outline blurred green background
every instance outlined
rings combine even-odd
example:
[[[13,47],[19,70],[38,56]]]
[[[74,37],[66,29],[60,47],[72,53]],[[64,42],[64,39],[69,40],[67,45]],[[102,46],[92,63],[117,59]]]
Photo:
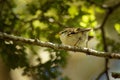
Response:
[[[100,6],[113,6],[120,2],[120,0],[68,0],[0,0],[0,32],[6,32],[6,33],[27,38],[37,39],[54,43],[61,44],[58,33],[66,27],[73,27],[90,28],[95,29],[89,33],[91,34],[89,35],[95,36],[95,37],[98,41],[98,43],[96,47],[96,50],[104,51],[104,45],[102,39],[102,35],[100,28],[97,26],[101,25],[106,13],[109,10]],[[60,50],[60,51],[47,48],[43,49],[49,53],[49,60],[48,60],[44,63],[42,63],[41,57],[37,55],[43,53],[38,50],[42,49],[41,47],[30,45],[32,44],[25,44],[18,42],[14,42],[0,39],[0,52],[1,58],[3,62],[7,67],[8,71],[12,69],[15,69],[19,67],[24,68],[24,70],[23,74],[35,78],[32,80],[68,80],[69,78],[65,76],[62,76],[62,72],[61,72],[60,68],[65,66],[67,62],[66,63],[66,58],[68,55],[66,51]],[[119,37],[120,31],[120,10],[118,6],[117,8],[113,8],[114,11],[110,14],[105,24],[105,39],[107,43],[107,45],[108,51],[113,52],[119,52],[120,50],[120,35]],[[32,56],[36,56],[35,61],[37,61],[37,65],[31,65],[30,60],[34,57]]]

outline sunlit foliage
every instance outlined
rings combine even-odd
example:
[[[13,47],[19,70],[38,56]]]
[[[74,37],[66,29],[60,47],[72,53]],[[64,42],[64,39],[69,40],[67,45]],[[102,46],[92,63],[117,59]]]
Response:
[[[66,27],[73,27],[90,28],[94,29],[97,25],[97,19],[96,21],[95,11],[99,13],[104,13],[105,11],[98,6],[92,5],[89,1],[85,0],[0,0],[0,31],[2,32],[6,32],[6,33],[24,37],[28,38],[39,39],[43,41],[49,41],[51,42],[60,44],[61,43],[59,39],[59,31]],[[38,55],[37,60],[39,63],[38,65],[32,66],[29,64],[29,60],[27,56],[33,54],[31,55],[36,55],[41,54],[37,51],[42,48],[39,48],[41,47],[35,49],[36,46],[23,44],[10,41],[0,40],[0,53],[4,61],[9,68],[10,69],[14,69],[18,67],[24,67],[25,69],[24,75],[32,75],[34,74],[37,80],[51,80],[55,79],[64,80],[68,80],[68,78],[60,75],[63,73],[61,72],[60,67],[61,67],[65,66],[66,62],[67,52],[65,51],[58,51],[50,49],[46,49],[50,54],[50,60],[45,63],[41,63],[41,59]],[[102,46],[101,36],[99,31],[94,31],[89,34],[93,36],[98,36],[96,37],[99,41],[99,43],[97,49],[102,50],[103,50],[103,44]],[[103,0],[91,0],[96,2],[95,3],[95,4],[100,5],[105,1]],[[115,28],[118,33],[120,33],[120,24],[115,24]],[[111,46],[113,52],[114,51],[120,46],[113,45],[117,47],[116,48]],[[108,39],[108,44],[111,45],[113,44],[110,44],[115,42]],[[54,55],[50,53],[55,53]],[[53,57],[55,57],[54,59],[53,61]],[[26,50],[29,49],[29,51]]]

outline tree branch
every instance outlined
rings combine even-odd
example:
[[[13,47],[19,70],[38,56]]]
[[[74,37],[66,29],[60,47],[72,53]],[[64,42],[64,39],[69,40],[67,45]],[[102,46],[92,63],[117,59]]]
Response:
[[[106,13],[102,23],[100,26],[100,28],[102,36],[103,46],[104,44],[103,48],[104,46],[104,51],[107,52],[108,52],[108,47],[106,41],[105,33],[104,26],[108,19],[111,14],[120,6],[120,2],[115,5],[107,8],[108,10]],[[109,67],[108,68],[109,63],[109,59],[107,57],[106,59],[106,66],[105,64],[106,68],[105,70],[107,78],[109,80],[110,80],[109,77],[109,71],[108,73]]]
[[[108,58],[111,59],[120,59],[120,53],[116,53],[104,52],[97,51],[89,48],[76,47],[64,45],[54,44],[50,42],[44,42],[37,39],[30,39],[21,37],[15,36],[0,32],[0,39],[7,40],[15,41],[16,42],[20,42],[32,45],[38,45],[36,46],[46,47],[59,50],[65,50],[79,52],[84,52],[80,54],[94,55],[93,56]]]
[[[100,27],[102,38],[104,50],[106,52],[108,52],[108,46],[107,46],[105,33],[104,26],[107,21],[109,17],[112,12],[111,10],[108,10],[106,13],[102,23]],[[109,71],[108,63],[109,65],[109,59],[107,57],[105,61],[107,62],[105,62],[106,64],[105,63],[106,69],[105,68],[106,75],[108,80],[111,80],[109,78],[109,74],[108,69]]]
[[[96,4],[95,2],[91,0],[86,0],[91,4],[93,4],[103,9],[106,9],[107,11],[104,18],[102,23],[100,24],[102,25],[98,25],[94,30],[96,30],[100,29],[101,31],[102,39],[104,47],[103,45],[104,48],[104,51],[107,52],[108,52],[106,40],[104,28],[104,26],[108,19],[111,14],[119,7],[120,7],[120,2],[119,2],[113,6],[101,5]],[[110,80],[109,77],[109,71],[108,73],[109,66],[108,68],[109,63],[109,59],[107,57],[106,60],[106,66],[105,64],[106,67],[105,72],[108,80]]]

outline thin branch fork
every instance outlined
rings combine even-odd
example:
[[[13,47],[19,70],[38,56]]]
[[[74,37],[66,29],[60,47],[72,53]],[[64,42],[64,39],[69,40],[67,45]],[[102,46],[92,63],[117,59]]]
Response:
[[[65,50],[79,52],[84,52],[80,54],[94,55],[93,56],[108,58],[111,59],[120,59],[120,53],[116,53],[104,52],[97,51],[89,48],[76,47],[72,46],[62,45],[56,44],[49,42],[44,42],[37,39],[30,39],[21,37],[15,36],[0,32],[0,39],[6,40],[17,41],[15,42],[20,42],[28,44],[32,45],[31,44],[43,47],[46,47],[59,50]]]

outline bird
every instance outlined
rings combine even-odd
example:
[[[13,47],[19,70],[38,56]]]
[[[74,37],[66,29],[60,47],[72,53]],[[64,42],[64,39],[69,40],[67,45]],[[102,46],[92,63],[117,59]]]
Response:
[[[84,29],[80,28],[65,28],[64,30],[60,31],[59,35],[60,33],[60,39],[62,42],[62,44],[71,46],[82,47],[86,47],[87,46],[88,38],[89,38],[88,33],[91,29],[89,28]]]

